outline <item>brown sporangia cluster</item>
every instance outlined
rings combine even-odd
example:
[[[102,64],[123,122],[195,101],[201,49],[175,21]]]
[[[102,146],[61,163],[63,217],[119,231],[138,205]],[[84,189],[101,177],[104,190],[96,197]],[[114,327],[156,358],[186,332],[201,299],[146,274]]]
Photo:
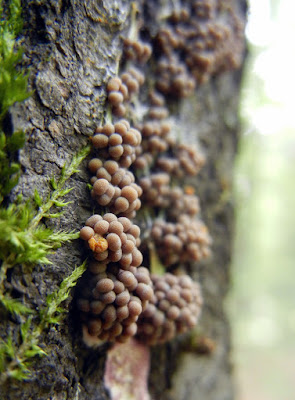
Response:
[[[167,95],[178,98],[190,96],[194,91],[196,86],[196,81],[190,73],[186,65],[180,60],[179,56],[173,54],[169,57],[164,55],[159,61],[157,70],[158,76],[156,83],[156,86],[159,91]]]
[[[78,296],[77,304],[82,320],[85,325],[84,340],[91,342],[91,336],[101,341],[113,341],[124,342],[137,333],[137,321],[140,315],[146,308],[149,302],[154,296],[149,270],[144,267],[129,267],[128,270],[120,268],[119,263],[105,263],[94,261],[89,264],[87,275],[87,286],[82,287]]]
[[[188,263],[201,260],[210,254],[211,239],[207,228],[200,218],[200,204],[194,188],[186,183],[186,177],[196,176],[205,163],[205,157],[195,143],[184,144],[177,140],[166,102],[166,94],[176,99],[188,96],[194,92],[197,86],[221,71],[239,66],[243,52],[242,23],[231,5],[231,0],[195,0],[190,5],[173,12],[159,30],[151,34],[151,45],[132,38],[123,39],[123,52],[120,75],[109,79],[106,89],[108,101],[115,121],[97,127],[91,140],[93,148],[93,158],[88,165],[91,176],[91,197],[101,214],[93,214],[79,233],[91,255],[89,265],[78,290],[77,305],[83,325],[83,340],[91,346],[106,341],[123,342],[134,336],[144,343],[152,345],[163,343],[195,326],[201,311],[202,301],[199,284],[193,281],[185,272]],[[163,275],[150,275],[154,265],[142,266],[143,259],[153,262],[151,250],[157,253],[158,259],[167,270]],[[154,71],[154,80],[147,81],[146,73],[149,69]],[[183,275],[173,275],[176,266],[178,273],[183,269]],[[125,119],[119,119],[126,115],[133,125]],[[145,231],[141,238],[140,225]]]
[[[129,38],[125,38],[123,41],[123,50],[125,59],[129,61],[130,60],[134,62],[140,63],[142,64],[146,63],[149,59],[152,53],[152,48],[150,44],[141,42],[140,40],[133,40]]]
[[[160,219],[155,221],[151,230],[151,237],[155,244],[159,256],[163,264],[168,267],[175,264],[195,261],[199,261],[209,256],[210,252],[211,239],[206,226],[200,219],[193,219],[188,215],[180,214],[175,223],[165,221]]]
[[[195,0],[188,6],[173,12],[165,26],[160,29],[155,39],[155,48],[160,57],[157,70],[158,76],[156,87],[163,93],[178,97],[185,97],[190,95],[194,89],[196,84],[204,83],[212,76],[224,71],[240,67],[244,51],[244,22],[238,15],[232,0]]]
[[[89,248],[93,253],[93,257],[98,261],[105,263],[114,262],[118,262],[121,268],[128,270],[132,266],[138,267],[142,262],[142,255],[138,248],[141,242],[140,239],[140,229],[137,225],[133,224],[129,218],[123,217],[116,218],[118,217],[111,213],[106,213],[103,217],[96,214],[90,217],[86,222],[85,226],[81,229],[80,234],[81,239],[85,240]]]
[[[126,113],[126,103],[132,99],[133,95],[138,94],[140,88],[144,83],[145,79],[143,73],[138,69],[134,67],[131,67],[119,77],[115,77],[110,79],[107,85],[108,100],[112,108],[113,114],[118,117],[123,117]]]
[[[99,158],[107,160],[112,159],[118,162],[121,167],[128,168],[136,158],[136,150],[141,142],[141,134],[137,129],[131,128],[129,122],[126,120],[121,120],[114,124],[108,123],[101,127],[97,127],[94,135],[91,140],[93,147],[96,151]]]
[[[195,282],[187,275],[176,276],[169,273],[162,276],[154,275],[151,276],[154,289],[154,296],[145,309],[139,316],[137,338],[144,343],[151,345],[164,343],[174,338],[176,334],[184,333],[193,328],[196,324],[201,311],[202,303],[202,298],[199,284]]]
[[[104,162],[97,158],[94,158],[89,162],[88,167],[91,173],[95,174],[90,180],[92,184],[91,196],[100,206],[109,207],[110,211],[116,215],[125,216],[132,218],[136,215],[136,211],[140,209],[141,203],[139,198],[142,193],[141,187],[135,183],[135,178],[132,172],[125,168],[121,168],[117,162],[113,160],[108,160]]]

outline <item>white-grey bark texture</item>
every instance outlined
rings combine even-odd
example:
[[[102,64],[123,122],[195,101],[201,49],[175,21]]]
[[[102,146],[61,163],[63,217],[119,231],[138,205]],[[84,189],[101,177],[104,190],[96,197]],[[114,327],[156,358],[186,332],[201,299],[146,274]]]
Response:
[[[29,199],[36,188],[43,197],[49,192],[48,181],[53,174],[58,177],[63,164],[70,161],[74,154],[87,144],[96,127],[104,122],[107,106],[106,85],[109,79],[117,74],[122,50],[122,38],[129,33],[132,10],[136,5],[142,20],[141,31],[144,39],[150,42],[172,8],[180,7],[181,1],[129,0],[25,0],[23,4],[24,27],[21,37],[24,48],[24,68],[28,68],[33,95],[24,103],[15,105],[11,110],[13,127],[25,129],[27,141],[20,155],[22,175],[15,192]],[[206,261],[190,265],[187,272],[201,283],[204,300],[202,315],[197,329],[199,345],[194,346],[188,337],[174,340],[165,345],[153,347],[149,383],[151,398],[158,400],[230,400],[234,398],[232,378],[230,331],[223,303],[230,284],[230,259],[233,228],[232,174],[239,133],[238,109],[242,67],[216,73],[205,82],[197,85],[193,94],[187,98],[167,100],[175,131],[185,143],[199,143],[206,157],[206,163],[197,177],[189,180],[200,199],[202,216],[213,239],[212,254]],[[36,400],[61,399],[97,400],[110,398],[103,381],[105,360],[109,345],[105,345],[96,350],[88,349],[81,340],[81,328],[72,300],[75,295],[74,289],[67,303],[69,312],[62,324],[53,326],[41,336],[40,341],[48,356],[35,359],[31,366],[33,373],[29,381],[8,380],[1,389],[1,400],[32,399]],[[82,263],[87,254],[81,241],[77,240],[61,247],[51,258],[52,265],[35,267],[31,273],[25,273],[20,269],[14,268],[7,283],[15,295],[34,308],[43,307],[46,295],[57,289],[64,277],[70,275],[74,267]],[[44,222],[55,229],[79,230],[95,209],[87,185],[89,179],[87,159],[81,164],[81,171],[73,176],[67,184],[75,189],[66,196],[72,201],[61,218]],[[246,7],[244,0],[229,1],[241,20],[245,21]],[[11,329],[17,342],[17,321],[7,318],[2,323],[1,331]],[[153,81],[155,59],[141,68],[147,77]],[[191,0],[182,3],[190,5]]]

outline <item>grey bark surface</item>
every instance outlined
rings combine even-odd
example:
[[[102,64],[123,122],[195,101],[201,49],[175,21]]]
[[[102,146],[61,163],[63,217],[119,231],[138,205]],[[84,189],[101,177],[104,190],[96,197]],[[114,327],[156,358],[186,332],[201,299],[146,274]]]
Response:
[[[100,1],[94,0],[28,0],[23,4],[23,12],[25,24],[22,39],[25,49],[24,66],[29,68],[32,97],[23,103],[15,105],[11,111],[14,129],[25,128],[27,141],[19,156],[23,172],[20,181],[13,194],[22,193],[25,198],[30,198],[36,187],[42,196],[46,196],[49,190],[49,180],[53,174],[58,177],[65,162],[69,162],[74,154],[89,142],[88,138],[103,120],[106,108],[106,83],[109,77],[116,75],[122,48],[121,37],[128,29],[130,22],[131,1],[117,0]],[[215,350],[203,355],[183,343],[182,339],[177,339],[166,345],[153,347],[150,378],[150,391],[153,399],[174,400],[230,400],[234,398],[231,372],[230,351],[230,331],[223,304],[230,282],[229,268],[233,227],[233,209],[231,187],[233,163],[237,147],[239,125],[238,120],[238,108],[241,70],[225,73],[198,87],[194,96],[179,102],[174,112],[175,124],[182,130],[191,133],[182,140],[187,143],[199,140],[208,160],[198,177],[190,182],[196,189],[201,201],[202,217],[208,227],[213,240],[212,255],[210,259],[191,268],[190,275],[201,282],[204,299],[204,305],[198,332],[216,342]],[[72,295],[68,302],[69,315],[61,325],[52,327],[40,338],[46,349],[47,357],[39,358],[32,364],[33,378],[27,382],[8,381],[1,390],[0,399],[31,399],[35,400],[62,399],[97,400],[109,398],[103,382],[104,366],[108,345],[97,350],[89,349],[82,343],[80,326],[71,303]],[[38,266],[29,274],[24,274],[20,269],[14,268],[8,284],[33,307],[42,307],[47,294],[58,288],[62,280],[71,273],[76,265],[80,265],[86,256],[85,249],[79,240],[63,246],[51,257],[52,265]],[[62,218],[45,222],[56,229],[79,230],[93,211],[93,204],[86,186],[89,178],[86,159],[81,168],[81,172],[73,176],[67,184],[75,189],[67,195],[67,200],[72,201]],[[157,15],[162,9],[169,10],[172,2],[164,1],[149,2],[149,6]],[[12,321],[7,323],[12,330],[18,325]]]

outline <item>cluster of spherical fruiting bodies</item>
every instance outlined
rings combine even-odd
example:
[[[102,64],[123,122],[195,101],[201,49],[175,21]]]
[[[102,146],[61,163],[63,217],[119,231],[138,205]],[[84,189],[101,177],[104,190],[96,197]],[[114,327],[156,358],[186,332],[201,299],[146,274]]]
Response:
[[[190,96],[193,92],[196,86],[195,80],[189,72],[185,64],[179,60],[178,56],[174,55],[167,58],[162,58],[158,65],[158,78],[156,84],[157,89],[164,94],[179,97],[186,97]]]
[[[77,299],[77,304],[84,326],[84,338],[85,340],[94,338],[99,341],[115,341],[124,342],[137,333],[137,323],[138,318],[148,305],[149,301],[153,298],[154,294],[148,269],[141,267],[131,267],[127,270],[120,268],[117,262],[108,264],[96,261],[90,263],[86,276],[87,286],[81,287]]]
[[[176,334],[184,333],[195,326],[199,317],[202,305],[202,298],[199,285],[191,279],[188,275],[177,276],[167,273],[163,276],[153,275],[151,277],[153,283],[154,295],[144,311],[139,315],[137,338],[144,343],[151,345],[164,343],[174,338]]]
[[[186,186],[185,191],[180,187],[175,186],[171,188],[170,182],[171,180],[169,175],[164,172],[158,172],[139,179],[139,184],[143,192],[142,197],[142,201],[146,206],[166,209],[166,217],[174,222],[180,215],[185,215],[194,216],[198,214],[200,210],[199,199],[194,193],[194,189]]]
[[[99,152],[99,157],[107,160],[112,159],[118,162],[121,167],[128,168],[136,158],[136,150],[139,145],[140,147],[141,139],[141,135],[139,131],[130,127],[128,120],[121,120],[115,124],[108,123],[101,127],[97,127],[94,135],[91,139],[94,149]]]
[[[80,237],[87,242],[89,249],[91,249],[93,253],[93,257],[98,261],[105,263],[114,262],[118,262],[121,268],[128,270],[132,266],[138,267],[142,262],[142,255],[138,248],[140,244],[140,228],[131,222],[131,220],[125,217],[118,217],[110,212],[102,216],[96,214],[87,219],[86,224],[80,231]]]
[[[130,100],[134,94],[138,94],[140,86],[142,86],[144,82],[144,76],[137,68],[131,67],[129,70],[122,74],[120,78],[118,77],[111,78],[107,85],[108,100],[112,108],[113,114],[119,117],[123,117],[126,112],[126,106],[123,104]]]
[[[189,216],[184,214],[179,216],[175,223],[164,221],[166,220],[156,220],[153,224],[151,232],[151,237],[154,242],[161,260],[165,266],[169,267],[178,263],[182,263],[195,261],[199,261],[209,256],[210,252],[211,239],[206,226],[201,220],[193,219]]]
[[[117,215],[126,216],[132,219],[141,205],[140,197],[142,193],[141,187],[135,183],[135,178],[132,172],[120,167],[116,161],[110,160],[103,162],[99,158],[94,158],[89,162],[88,167],[91,172],[95,174],[91,179],[92,188],[91,193],[93,199],[101,206],[110,208],[110,211]]]
[[[152,119],[138,126],[138,128],[142,135],[142,141],[140,149],[137,151],[137,155],[136,159],[134,163],[135,168],[140,169],[144,169],[151,166],[154,162],[155,158],[160,154],[168,150],[172,142],[172,139],[170,135],[171,126],[168,122],[155,119]]]
[[[152,53],[152,49],[150,45],[148,43],[144,43],[138,40],[133,40],[129,38],[125,38],[123,41],[123,47],[124,57],[128,60],[129,60],[140,63],[146,63],[150,57]]]
[[[205,157],[199,150],[197,146],[191,145],[191,146],[183,144],[171,143],[170,148],[172,155],[165,155],[158,157],[156,163],[156,167],[157,167],[170,175],[181,178],[187,175],[192,176],[197,175],[200,170],[203,166],[205,162]]]
[[[241,64],[244,50],[244,41],[243,37],[244,23],[235,11],[231,0],[222,1],[198,0],[191,4],[190,9],[184,8],[173,12],[168,20],[168,24],[159,30],[156,39],[156,49],[160,57],[158,71],[157,87],[162,93],[171,94],[180,97],[186,97],[191,93],[196,83],[206,82],[211,76],[225,70],[236,68]]]
[[[166,208],[169,206],[170,178],[168,174],[164,173],[155,173],[148,176],[144,177],[139,180],[139,184],[142,188],[143,192],[142,196],[144,204],[150,207],[157,207]]]
[[[169,192],[169,205],[167,209],[167,215],[171,221],[177,221],[180,215],[187,215],[193,217],[200,213],[200,209],[199,198],[194,194],[194,190],[191,186],[186,186],[184,191],[179,187],[172,187]]]
[[[151,225],[150,237],[163,265],[167,267],[199,260],[208,256],[211,239],[205,226],[196,216],[200,210],[199,201],[192,187],[181,188],[171,184],[171,177],[181,178],[196,175],[204,163],[204,157],[195,146],[179,144],[171,135],[171,125],[166,121],[169,115],[164,96],[153,90],[149,93],[150,106],[141,121],[136,118],[136,130],[125,119],[113,124],[109,123],[97,128],[91,140],[96,154],[88,166],[91,172],[92,196],[99,206],[106,207],[108,212],[102,216],[96,214],[89,218],[79,234],[91,251],[95,261],[91,261],[86,275],[85,286],[81,285],[77,303],[84,325],[84,339],[96,339],[100,341],[125,341],[136,334],[138,338],[148,344],[163,343],[173,338],[176,334],[185,332],[195,326],[200,312],[202,302],[199,285],[186,275],[176,276],[169,273],[162,276],[150,276],[149,270],[141,266],[143,257],[139,249],[141,243],[139,227],[131,222],[142,203],[167,217],[167,221],[157,220]],[[182,97],[190,95],[195,88],[196,80],[189,70],[189,63],[180,62],[180,53],[186,57],[190,53],[186,43],[191,44],[194,38],[189,9],[174,13],[170,19],[171,27],[159,33],[155,41],[163,55],[157,70],[156,86],[164,93]],[[129,69],[118,77],[112,78],[107,85],[108,100],[114,115],[121,118],[128,111],[130,115],[140,88],[144,83],[144,75],[128,63]],[[124,54],[128,62],[145,63],[152,51],[149,46],[127,39],[124,42]],[[127,169],[132,165],[141,177],[137,182],[133,173]],[[209,18],[204,7],[203,19]],[[191,25],[184,29],[184,24]]]

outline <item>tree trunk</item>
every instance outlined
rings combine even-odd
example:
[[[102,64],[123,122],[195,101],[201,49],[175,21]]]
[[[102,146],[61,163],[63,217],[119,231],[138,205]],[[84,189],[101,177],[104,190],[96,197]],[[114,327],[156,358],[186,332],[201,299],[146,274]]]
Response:
[[[139,0],[134,3],[127,0],[27,0],[23,5],[24,28],[20,35],[24,50],[23,65],[29,72],[29,80],[32,96],[24,102],[15,104],[10,111],[14,130],[25,129],[26,143],[20,154],[22,173],[19,183],[11,194],[11,201],[21,192],[25,200],[31,198],[36,188],[43,199],[51,192],[49,181],[52,176],[59,177],[64,164],[70,162],[75,154],[89,143],[89,138],[98,126],[104,122],[107,106],[106,82],[117,73],[122,52],[122,37],[127,36],[130,28],[132,12],[137,6],[143,38],[151,42],[173,7],[178,8],[181,2]],[[199,143],[206,157],[206,163],[197,177],[189,180],[200,199],[202,218],[208,227],[213,240],[211,257],[187,267],[187,272],[201,284],[204,301],[201,318],[194,334],[151,348],[151,364],[149,380],[149,391],[152,399],[187,400],[233,400],[232,368],[230,357],[230,330],[223,303],[230,281],[230,260],[233,229],[232,176],[239,131],[238,110],[241,70],[241,65],[211,72],[204,83],[199,82],[193,94],[185,98],[167,100],[170,114],[176,131],[184,143]],[[60,325],[52,324],[40,334],[39,343],[47,355],[32,358],[30,377],[23,381],[8,379],[1,386],[1,399],[108,399],[110,395],[104,385],[105,362],[110,345],[106,344],[94,350],[86,347],[81,338],[81,326],[72,301],[75,295],[74,288],[64,307],[69,311]],[[40,309],[46,305],[46,296],[59,288],[62,280],[71,274],[75,266],[80,265],[88,255],[79,239],[63,246],[50,256],[51,265],[38,265],[28,272],[20,267],[13,268],[6,283],[7,289],[31,308]],[[44,219],[42,223],[56,230],[79,231],[93,211],[94,206],[87,185],[89,178],[87,167],[88,158],[80,166],[80,171],[69,179],[66,187],[75,187],[65,198],[72,203],[67,206],[63,215],[56,219]],[[1,336],[5,338],[8,331],[12,332],[16,348],[21,342],[19,335],[19,320],[7,315],[2,323]],[[241,21],[245,21],[246,8],[243,0],[225,1],[219,3],[230,6]],[[153,62],[142,67],[145,74],[151,82],[155,79],[155,55]],[[240,57],[244,51],[237,46],[236,51]],[[32,326],[38,325],[38,317],[32,320]]]

